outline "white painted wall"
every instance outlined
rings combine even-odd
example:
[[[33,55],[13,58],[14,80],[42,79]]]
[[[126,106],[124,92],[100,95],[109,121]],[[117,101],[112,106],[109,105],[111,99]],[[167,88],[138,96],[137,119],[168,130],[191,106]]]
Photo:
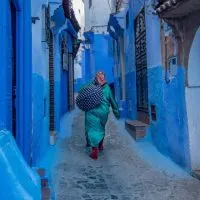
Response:
[[[84,8],[84,4],[82,0],[74,0],[72,1],[73,5],[73,9],[75,13],[76,18],[78,21],[81,28],[81,29],[78,34],[79,39],[83,39],[83,36],[85,24],[85,17]],[[82,66],[78,63],[81,63],[82,57],[82,46],[80,47],[75,60],[74,65],[74,77],[75,79],[80,78],[82,78]]]
[[[111,9],[112,7],[111,11],[112,9],[112,13],[116,12],[116,4],[117,0],[109,0],[110,1]]]
[[[45,17],[42,12],[43,8],[43,5],[48,5],[49,0],[31,0],[32,12],[32,17],[39,17],[35,24],[32,23],[32,59],[33,85],[32,107],[33,113],[32,119],[33,121],[33,131],[35,126],[36,129],[37,127],[40,120],[41,126],[40,133],[40,142],[42,139],[44,143],[48,144],[49,122],[49,117],[48,119],[49,113],[49,48],[47,44],[44,40],[43,33],[44,35],[44,25]],[[60,4],[61,0],[55,0],[51,9],[52,13]],[[43,110],[46,109],[46,113],[46,117],[43,116]],[[44,106],[44,99],[46,99],[46,108]],[[38,117],[42,118],[38,121]],[[60,69],[59,65],[57,69]],[[31,67],[30,65],[26,67]]]
[[[82,0],[72,0],[73,7],[73,11],[74,10],[77,21],[78,21],[81,28],[79,35],[79,39],[80,38],[84,37],[82,35],[84,31],[85,18],[84,11],[84,4]]]
[[[86,32],[91,30],[93,28],[96,34],[97,33],[107,32],[107,26],[110,14],[112,12],[111,1],[105,0],[92,0],[92,5],[90,9],[89,6],[89,0],[85,0],[84,2],[85,6],[85,30]],[[102,28],[100,27],[96,28],[92,26],[103,26]]]
[[[189,136],[189,140],[190,152],[192,169],[200,169],[200,108],[199,104],[200,100],[200,88],[186,88],[186,100],[187,110],[188,122]]]
[[[188,76],[188,80],[189,86],[200,86],[200,77],[199,79],[200,71],[200,28],[199,28],[194,39],[190,53],[189,59]]]
[[[200,77],[199,79],[200,71],[200,27],[197,32],[191,48],[189,59],[188,72],[188,79],[189,87],[186,87],[186,103],[188,120],[189,138],[190,146],[190,150],[192,169],[200,169],[200,105],[199,107],[200,99]]]

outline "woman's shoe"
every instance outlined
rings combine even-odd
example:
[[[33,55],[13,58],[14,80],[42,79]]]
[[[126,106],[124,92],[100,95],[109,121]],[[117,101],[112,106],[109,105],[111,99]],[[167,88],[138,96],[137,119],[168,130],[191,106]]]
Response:
[[[99,159],[98,158],[98,148],[94,147],[92,147],[92,151],[90,155],[91,158],[95,160]]]

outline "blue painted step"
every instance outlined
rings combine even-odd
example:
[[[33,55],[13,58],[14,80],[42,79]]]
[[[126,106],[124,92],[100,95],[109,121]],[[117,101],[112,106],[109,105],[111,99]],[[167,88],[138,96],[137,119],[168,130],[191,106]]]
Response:
[[[129,133],[136,141],[141,139],[145,137],[146,136],[146,132],[148,124],[146,124],[140,121],[136,120],[126,120],[125,123],[125,127],[126,129]]]
[[[20,152],[13,137],[11,133],[5,130],[1,130],[0,133],[0,178],[1,176],[0,186],[1,190],[0,195],[0,199],[5,200],[9,199],[18,200],[26,199],[29,200],[40,200],[41,198],[41,192],[40,190],[41,188],[39,176],[28,166]]]

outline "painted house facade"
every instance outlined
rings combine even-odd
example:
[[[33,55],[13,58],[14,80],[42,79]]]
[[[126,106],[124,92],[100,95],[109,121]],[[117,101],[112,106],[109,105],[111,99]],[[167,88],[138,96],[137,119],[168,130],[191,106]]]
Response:
[[[192,23],[198,16],[199,3],[195,2],[175,1],[129,1],[127,8],[123,9],[123,1],[117,1],[118,5],[114,5],[115,12],[111,14],[108,24],[108,30],[113,39],[114,46],[115,76],[115,81],[116,97],[118,101],[124,100],[125,104],[122,109],[123,115],[133,123],[137,127],[137,122],[142,122],[148,125],[145,138],[152,141],[160,152],[168,156],[174,161],[187,170],[191,171],[199,169],[199,155],[197,146],[199,134],[198,133],[198,108],[197,104],[198,100],[198,70],[197,65],[199,58],[197,54],[198,50],[199,30],[199,22]],[[178,17],[185,17],[183,21]],[[123,67],[125,72],[123,77]],[[171,18],[173,13],[173,21]]]
[[[131,53],[131,57],[128,57],[128,51],[134,47],[126,40],[128,36],[128,32],[126,28],[127,24],[125,19],[127,14],[128,6],[127,4],[123,4],[123,1],[113,1],[112,8],[112,12],[109,19],[108,24],[108,30],[113,39],[112,43],[113,49],[112,54],[114,58],[114,67],[113,71],[114,75],[115,95],[117,102],[119,106],[120,112],[121,117],[124,118],[128,115],[131,117],[135,114],[131,112],[132,107],[132,103],[134,103],[135,98],[134,93],[135,89],[132,85],[126,88],[127,82],[130,79],[132,82],[134,79],[134,75],[132,71],[128,71],[127,68],[127,61],[133,58],[133,56]],[[128,108],[127,104],[131,104]]]
[[[32,75],[31,36],[31,1],[17,0],[1,0],[0,27],[0,63],[1,67],[0,74],[0,136],[0,166],[1,170],[0,174],[1,178],[0,188],[1,186],[0,199],[40,199],[40,181],[36,174],[31,169],[27,164],[31,164],[32,120],[32,103],[31,99],[32,89],[32,83],[31,79]]]
[[[5,27],[0,31],[1,37],[1,57],[0,55],[1,68],[0,77],[1,75],[0,104],[0,129],[6,129],[13,133],[14,138],[15,138],[18,145],[25,158],[28,163],[30,162],[31,147],[31,109],[31,73],[32,75],[31,67],[26,69],[26,66],[31,66],[31,21],[30,16],[26,21],[24,15],[31,16],[30,12],[30,1],[24,2],[26,1],[3,1],[2,7],[1,18],[1,27]]]
[[[161,19],[169,24],[172,28],[174,35],[176,39],[177,53],[177,59],[178,71],[182,71],[180,75],[181,83],[178,84],[181,85],[181,99],[182,99],[181,103],[184,107],[185,121],[186,125],[187,126],[183,128],[187,131],[186,143],[187,142],[189,158],[189,166],[192,171],[199,170],[200,166],[200,154],[198,146],[199,136],[199,125],[198,121],[199,117],[198,105],[199,99],[199,80],[198,76],[199,70],[199,54],[200,26],[199,20],[200,1],[181,1],[180,0],[167,2],[168,1],[160,1],[156,4],[155,8],[155,12]],[[183,20],[178,19],[182,16]],[[173,16],[173,20],[169,19]],[[181,114],[180,118],[184,117]]]
[[[90,81],[94,77],[96,72],[102,70],[106,73],[107,80],[110,85],[114,82],[113,71],[113,59],[112,54],[109,47],[112,41],[110,36],[107,31],[107,24],[111,10],[109,5],[106,0],[102,0],[100,4],[98,0],[84,0],[85,12],[85,24],[84,39],[85,37],[84,44],[85,53],[84,58],[85,62],[84,66],[85,82]]]
[[[1,79],[0,90],[0,155],[1,181],[0,186],[2,190],[0,194],[0,199],[41,199],[41,184],[38,176],[32,167],[36,168],[40,167],[40,162],[47,152],[50,144],[54,144],[56,134],[59,134],[60,128],[60,120],[65,113],[74,109],[74,62],[78,49],[77,34],[80,28],[73,11],[72,6],[70,1],[45,1],[3,0],[0,24],[0,38],[1,42],[0,53],[0,60],[1,66],[0,75]]]
[[[49,144],[54,144],[55,136],[60,132],[60,121],[66,112],[73,110],[74,106],[74,59],[78,48],[74,46],[77,39],[77,32],[79,31],[79,27],[75,17],[72,13],[73,11],[72,6],[70,1],[63,2],[57,1],[51,2],[39,2],[35,1],[31,3],[33,9],[32,16],[37,20],[32,23],[32,32],[33,38],[32,42],[33,48],[32,54],[33,58],[33,121],[33,163],[37,164],[45,154],[48,148]]]

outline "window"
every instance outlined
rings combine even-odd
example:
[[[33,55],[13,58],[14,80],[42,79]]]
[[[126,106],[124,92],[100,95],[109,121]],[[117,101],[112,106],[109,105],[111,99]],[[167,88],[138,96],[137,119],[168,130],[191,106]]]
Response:
[[[176,77],[177,73],[177,57],[172,57],[168,59],[168,63],[166,71],[166,75],[167,81],[169,81],[174,78]]]
[[[42,42],[47,42],[45,43],[49,44],[50,34],[50,20],[49,7],[47,7],[44,5],[42,5]]]
[[[92,0],[89,0],[89,8],[93,7],[92,6]]]

